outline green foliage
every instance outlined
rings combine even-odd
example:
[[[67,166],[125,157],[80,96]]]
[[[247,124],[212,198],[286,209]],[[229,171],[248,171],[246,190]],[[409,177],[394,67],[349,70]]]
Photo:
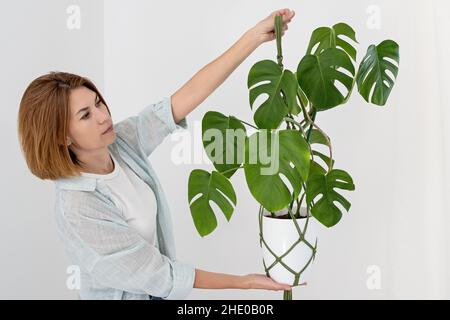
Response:
[[[233,186],[227,178],[214,170],[211,174],[204,170],[196,169],[191,172],[188,185],[188,196],[192,217],[196,228],[198,232],[202,237],[212,232],[217,227],[217,221],[214,212],[209,203],[211,200],[218,206],[225,216],[228,221],[230,220],[234,209],[229,200],[236,206],[236,195]],[[194,200],[193,200],[198,194],[199,196]]]
[[[385,105],[393,86],[398,73],[399,55],[399,47],[397,43],[391,40],[385,40],[376,46],[374,45],[369,46],[366,55],[360,64],[358,72],[356,76],[356,81],[358,86],[358,90],[361,95],[367,101],[381,106]],[[371,98],[369,96],[372,89],[373,91]],[[387,73],[387,71],[391,72],[392,76]]]
[[[257,132],[250,137],[246,142],[245,151],[246,156],[244,167],[245,175],[247,184],[253,197],[269,211],[276,211],[285,208],[292,200],[292,193],[281,178],[281,175],[285,176],[289,182],[293,191],[294,198],[298,197],[301,189],[301,185],[302,181],[306,182],[308,176],[310,163],[310,152],[308,144],[299,131],[293,130],[280,130],[266,135],[267,131]],[[271,160],[267,165],[265,159],[261,159],[268,154],[267,160]],[[274,142],[273,139],[278,139],[278,142]]]
[[[356,189],[350,174],[343,170],[334,168],[331,140],[317,124],[316,117],[318,112],[328,110],[348,102],[356,82],[359,93],[366,101],[380,106],[385,105],[394,85],[398,73],[399,47],[394,40],[386,40],[377,45],[370,45],[365,56],[356,68],[357,59],[356,36],[353,28],[342,22],[329,27],[319,27],[313,31],[305,55],[300,59],[295,73],[284,67],[281,42],[281,17],[275,17],[277,60],[262,60],[255,63],[249,71],[247,81],[250,108],[254,113],[254,126],[233,116],[226,116],[218,112],[210,111],[205,114],[202,123],[203,145],[216,170],[211,173],[201,170],[193,170],[189,178],[188,193],[190,208],[194,223],[201,237],[209,234],[217,227],[217,220],[209,201],[215,203],[229,221],[237,202],[233,186],[229,180],[239,168],[244,168],[246,183],[253,198],[265,209],[272,212],[291,207],[294,201],[305,200],[311,216],[327,227],[335,226],[342,218],[342,211],[338,204],[348,212],[351,204],[338,190],[352,191]],[[242,132],[241,139],[227,139],[233,129]],[[247,137],[244,124],[259,130]],[[326,166],[318,164],[320,158]],[[325,154],[320,148],[328,148]],[[283,124],[287,125],[285,129],[279,127]]]

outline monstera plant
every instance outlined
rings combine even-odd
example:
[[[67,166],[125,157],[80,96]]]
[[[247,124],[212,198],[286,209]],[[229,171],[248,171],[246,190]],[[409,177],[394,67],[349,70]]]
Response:
[[[203,237],[214,231],[217,226],[216,214],[223,213],[229,222],[232,216],[237,202],[236,193],[230,180],[239,169],[243,169],[248,187],[255,200],[259,203],[260,241],[265,253],[263,262],[267,275],[284,282],[288,281],[295,285],[302,281],[302,274],[314,259],[318,242],[306,235],[309,220],[318,222],[327,227],[335,226],[341,219],[343,211],[337,204],[348,212],[351,204],[342,194],[342,190],[350,191],[356,189],[351,175],[343,169],[335,168],[330,137],[317,124],[317,114],[347,103],[356,83],[357,90],[367,102],[380,106],[385,106],[398,73],[399,57],[399,47],[394,40],[385,40],[377,45],[370,45],[363,59],[358,64],[355,31],[346,23],[338,23],[331,27],[320,27],[313,31],[306,52],[294,72],[284,67],[281,40],[281,17],[275,17],[277,55],[276,60],[263,60],[255,63],[248,73],[249,105],[254,112],[254,125],[232,116],[213,111],[206,112],[202,121],[202,136],[204,149],[215,168],[212,172],[196,169],[191,172],[188,184],[188,197],[191,215],[198,233]],[[286,252],[277,251],[271,248],[265,235],[263,218],[291,223],[296,233],[291,239]],[[293,261],[287,262],[290,252],[300,245],[309,250],[308,257],[302,265],[292,265]],[[273,277],[272,271],[277,265],[292,275],[290,279]],[[285,235],[282,228],[271,233],[272,242],[281,241]],[[291,292],[286,290],[283,299],[292,299]],[[211,202],[217,206],[214,211]]]

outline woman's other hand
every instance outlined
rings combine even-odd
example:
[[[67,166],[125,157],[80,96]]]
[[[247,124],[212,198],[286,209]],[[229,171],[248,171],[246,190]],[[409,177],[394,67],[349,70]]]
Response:
[[[292,290],[292,286],[287,284],[279,283],[275,281],[269,277],[263,274],[249,274],[244,276],[243,277],[243,288],[248,289],[262,289],[280,291],[280,290],[287,291]],[[305,283],[301,285],[305,285]]]

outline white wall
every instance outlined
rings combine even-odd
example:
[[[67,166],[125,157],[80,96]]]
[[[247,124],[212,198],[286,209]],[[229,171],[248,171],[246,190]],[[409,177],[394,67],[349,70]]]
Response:
[[[0,38],[2,42],[0,53],[0,88],[2,103],[0,122],[1,136],[3,140],[2,153],[2,178],[0,182],[2,209],[2,223],[0,223],[0,299],[59,299],[76,298],[76,292],[68,290],[66,286],[66,268],[70,263],[58,238],[54,216],[54,182],[39,180],[29,172],[19,146],[17,134],[17,118],[20,100],[25,89],[32,80],[41,75],[50,71],[68,71],[89,77],[103,90],[104,65],[103,40],[103,1],[55,1],[49,0],[33,1],[18,0],[5,3],[0,11]],[[74,4],[81,8],[81,29],[69,29],[66,23],[72,14],[65,11]]]
[[[262,1],[228,2],[215,0],[177,1],[23,1],[8,2],[0,13],[0,38],[3,42],[0,54],[0,90],[3,103],[0,131],[5,140],[2,164],[5,169],[0,184],[4,213],[0,227],[0,298],[63,299],[76,298],[76,292],[66,287],[68,261],[57,236],[53,215],[53,182],[39,180],[28,171],[19,149],[16,126],[18,105],[24,89],[33,78],[52,70],[68,71],[86,76],[93,80],[104,94],[115,122],[138,112],[145,106],[173,93],[206,64],[224,52],[249,28],[276,9],[286,7],[296,10],[296,15],[283,39],[284,65],[294,71],[305,51],[312,31],[318,26],[329,26],[342,21],[354,27],[359,42],[358,61],[362,59],[368,45],[390,37],[400,44],[400,72],[387,106],[383,108],[369,105],[355,92],[347,105],[317,115],[318,124],[332,137],[336,166],[348,171],[355,179],[356,191],[345,194],[352,204],[350,212],[332,229],[321,228],[317,257],[312,267],[312,277],[307,286],[293,290],[295,299],[450,298],[449,203],[446,197],[449,192],[449,114],[445,106],[449,105],[448,61],[449,45],[445,40],[450,30],[448,15],[450,7],[445,1]],[[259,206],[249,193],[242,171],[231,178],[238,197],[238,205],[229,224],[219,213],[219,227],[211,236],[201,239],[194,228],[188,207],[187,184],[190,171],[195,168],[212,169],[208,164],[174,164],[170,154],[176,142],[168,138],[150,158],[170,201],[179,259],[210,271],[240,274],[263,272],[258,236],[257,211]],[[275,41],[261,46],[207,99],[187,117],[192,135],[206,111],[214,110],[252,121],[246,82],[249,69],[258,60],[276,58]],[[280,299],[281,293],[257,290],[193,290],[190,299]],[[67,30],[67,7],[73,4],[81,7],[81,30]],[[365,284],[368,278],[367,267],[377,265],[381,271],[381,290],[369,290]],[[380,29],[368,29],[367,22],[371,14],[366,11],[371,4],[380,9]],[[196,144],[202,138],[196,130]]]
[[[450,297],[448,267],[448,202],[443,197],[448,190],[442,170],[449,167],[444,157],[448,151],[448,132],[444,132],[443,104],[438,101],[439,90],[436,86],[444,61],[435,58],[449,47],[438,50],[436,28],[432,2],[418,1],[258,1],[230,2],[206,1],[129,1],[125,7],[121,1],[108,1],[105,5],[105,84],[106,92],[118,120],[146,105],[174,92],[202,67],[225,51],[245,30],[276,9],[286,7],[296,10],[296,16],[283,39],[284,65],[294,71],[305,51],[312,31],[317,27],[331,25],[343,21],[354,27],[359,42],[358,61],[362,59],[369,45],[391,37],[399,43],[401,56],[400,73],[387,106],[383,108],[369,105],[356,93],[347,105],[317,115],[318,122],[332,138],[337,167],[350,171],[356,183],[356,191],[347,195],[353,206],[336,227],[326,230],[322,227],[317,258],[313,266],[313,277],[307,287],[294,289],[294,297],[302,299],[315,298],[413,298]],[[170,199],[179,258],[211,271],[241,274],[263,271],[258,241],[257,204],[249,193],[242,171],[231,178],[238,197],[238,205],[229,224],[219,212],[219,227],[213,234],[203,239],[197,235],[190,216],[187,198],[187,182],[190,171],[196,167],[211,170],[212,166],[205,164],[173,164],[170,153],[177,142],[168,139],[150,158]],[[251,120],[246,81],[249,69],[258,60],[276,58],[276,47],[274,41],[261,46],[206,100],[188,116],[191,132],[199,142],[201,137],[195,129],[206,111],[213,110]],[[280,293],[260,291],[219,290],[195,290],[189,297],[194,299],[233,298],[271,299],[280,297]],[[367,267],[377,265],[381,272],[381,290],[368,290],[366,283],[368,278]],[[371,5],[380,10],[380,29],[368,28],[372,16]],[[436,13],[448,16],[448,5],[442,1],[433,3],[439,8]]]

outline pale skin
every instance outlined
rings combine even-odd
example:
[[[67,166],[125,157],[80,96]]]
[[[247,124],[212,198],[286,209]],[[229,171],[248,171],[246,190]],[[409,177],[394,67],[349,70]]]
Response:
[[[296,12],[286,9],[281,9],[274,12],[248,30],[227,50],[217,58],[203,67],[188,81],[171,96],[173,117],[177,124],[205,100],[217,87],[221,85],[236,68],[260,45],[275,39],[274,17],[279,14],[283,19],[283,36]],[[67,144],[80,160],[87,164],[81,167],[83,172],[102,174],[113,172],[114,166],[107,147],[115,141],[116,135],[115,130],[102,134],[112,124],[112,120],[104,104],[98,102],[96,93],[84,87],[79,87],[71,91],[70,98],[70,103],[71,112]],[[206,289],[251,289],[282,290],[291,290],[292,286],[285,284],[278,283],[265,275],[259,274],[235,275],[211,272],[196,269],[194,287]],[[87,110],[79,111],[87,106]]]

